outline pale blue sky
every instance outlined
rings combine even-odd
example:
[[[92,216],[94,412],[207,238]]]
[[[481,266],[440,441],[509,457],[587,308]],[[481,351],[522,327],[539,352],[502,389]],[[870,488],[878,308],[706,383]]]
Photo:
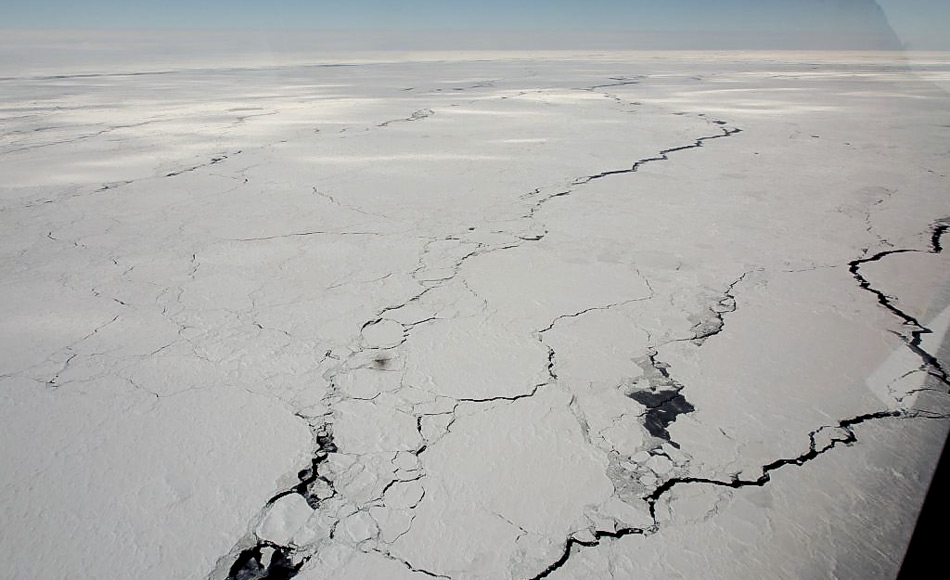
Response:
[[[269,0],[152,0],[0,0],[0,28],[214,29],[252,28],[257,29],[367,29],[402,30],[414,29],[589,30],[683,31],[755,33],[778,31],[820,30],[831,35],[835,30],[860,28],[874,8],[873,1],[855,0],[483,0],[474,3],[440,0]],[[950,49],[950,0],[880,0],[880,5],[901,41],[913,48]]]

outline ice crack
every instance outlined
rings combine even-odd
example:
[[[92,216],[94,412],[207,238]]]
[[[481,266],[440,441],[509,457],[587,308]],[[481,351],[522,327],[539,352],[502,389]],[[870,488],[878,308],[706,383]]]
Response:
[[[402,122],[411,122],[421,120],[431,116],[435,114],[433,110],[426,108],[412,112],[409,117],[398,119],[390,120],[379,124],[378,127],[388,127],[390,124]]]
[[[242,150],[237,150],[237,151],[212,157],[210,161],[196,165],[187,168],[174,171],[168,173],[163,177],[173,177],[194,171],[199,169],[217,164],[226,160],[233,156],[240,154]]]
[[[656,505],[661,498],[678,485],[701,484],[737,489],[745,487],[762,487],[771,480],[771,473],[788,465],[802,466],[840,445],[850,445],[858,441],[853,429],[856,425],[882,419],[905,417],[912,418],[913,416],[900,411],[881,411],[857,416],[839,421],[836,425],[820,427],[809,434],[809,449],[797,457],[778,459],[761,467],[762,474],[756,479],[742,479],[737,476],[732,479],[724,480],[700,477],[680,477],[667,480],[644,498],[648,503],[653,525],[645,528],[631,527],[623,527],[612,531],[596,530],[592,532],[593,539],[589,540],[573,537],[567,538],[561,556],[538,574],[526,580],[540,580],[547,577],[565,565],[578,547],[584,548],[597,546],[605,539],[617,539],[630,535],[651,535],[659,531],[660,526],[656,514]],[[821,445],[817,444],[817,435],[827,429],[835,430],[827,442]]]
[[[705,141],[730,137],[743,131],[742,129],[731,127],[720,127],[721,133],[697,138],[692,144],[665,149],[660,151],[657,156],[650,157],[637,160],[631,167],[626,169],[610,170],[599,173],[578,178],[571,183],[574,185],[582,185],[592,181],[615,175],[634,173],[647,164],[662,161],[668,161],[670,154],[678,152],[702,147]],[[725,122],[717,121],[712,122],[721,126]]]
[[[933,333],[930,329],[921,324],[915,317],[907,313],[895,305],[892,298],[879,289],[873,287],[868,279],[863,276],[860,271],[864,264],[879,261],[893,254],[910,253],[920,253],[921,250],[904,248],[877,252],[871,256],[854,260],[848,263],[849,271],[858,283],[861,288],[875,295],[879,304],[902,321],[904,326],[910,330],[908,334],[898,334],[907,347],[921,359],[923,369],[946,385],[950,386],[950,375],[937,358],[923,349],[921,345],[923,335]],[[926,253],[939,254],[943,251],[941,243],[942,237],[950,228],[950,218],[944,218],[935,222],[931,229],[930,248]]]

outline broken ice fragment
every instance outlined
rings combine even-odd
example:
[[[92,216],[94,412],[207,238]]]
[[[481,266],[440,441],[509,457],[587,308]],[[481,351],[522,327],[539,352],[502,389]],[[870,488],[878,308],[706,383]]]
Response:
[[[313,512],[306,499],[301,495],[294,493],[280,498],[271,506],[267,514],[258,526],[256,533],[259,538],[280,545],[288,545],[294,535],[307,521]]]

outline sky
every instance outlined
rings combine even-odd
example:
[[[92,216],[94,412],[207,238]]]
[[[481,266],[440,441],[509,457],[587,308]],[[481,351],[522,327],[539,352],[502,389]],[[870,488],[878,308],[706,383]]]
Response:
[[[390,34],[415,30],[492,30],[514,32],[521,30],[554,33],[561,31],[638,31],[645,38],[665,32],[731,35],[732,40],[748,37],[751,44],[762,42],[763,35],[778,43],[783,35],[816,34],[843,44],[840,34],[852,34],[889,22],[901,44],[915,49],[950,49],[950,0],[805,0],[486,0],[464,2],[444,0],[157,0],[0,0],[0,29],[217,29],[342,29],[383,31]]]
[[[879,0],[878,4],[882,7],[890,24],[906,47],[910,49],[927,50],[950,50],[950,0]]]

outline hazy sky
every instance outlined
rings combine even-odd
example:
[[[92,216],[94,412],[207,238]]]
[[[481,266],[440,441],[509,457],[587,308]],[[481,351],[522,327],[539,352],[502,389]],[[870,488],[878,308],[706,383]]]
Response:
[[[213,29],[252,28],[377,29],[392,30],[458,28],[462,29],[605,30],[732,32],[742,33],[789,32],[818,29],[831,35],[838,29],[859,29],[876,9],[872,0],[485,0],[464,2],[444,0],[167,0],[0,0],[0,28],[106,28]],[[950,49],[950,0],[880,0],[880,4],[901,41],[914,48]]]
[[[950,0],[879,0],[878,4],[882,7],[892,27],[900,39],[909,49],[934,50],[950,50]]]

